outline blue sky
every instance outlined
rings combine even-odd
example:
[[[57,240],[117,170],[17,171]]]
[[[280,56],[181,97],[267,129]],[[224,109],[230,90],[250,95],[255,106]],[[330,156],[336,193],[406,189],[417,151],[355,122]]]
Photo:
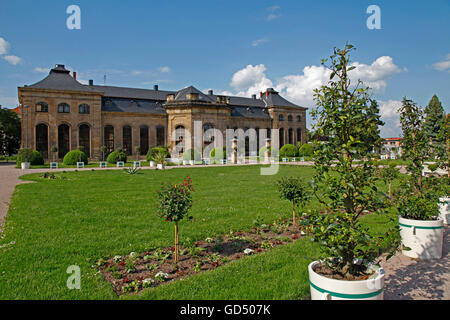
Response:
[[[396,107],[404,95],[425,106],[433,94],[437,94],[446,110],[450,112],[450,0],[420,1],[266,1],[262,0],[220,1],[213,0],[177,1],[49,1],[1,1],[0,8],[0,105],[13,108],[17,99],[17,87],[41,80],[55,63],[62,63],[78,72],[78,78],[84,81],[92,78],[96,84],[103,84],[103,75],[108,75],[105,84],[149,88],[158,83],[161,89],[176,90],[192,84],[202,90],[210,89],[229,94],[249,95],[272,86],[288,99],[307,107],[312,107],[312,88],[326,79],[326,70],[320,67],[320,60],[330,55],[334,46],[342,47],[347,41],[358,47],[351,57],[359,66],[354,76],[367,82],[374,88],[373,95],[379,100],[387,127],[382,131],[384,136],[398,135]],[[81,30],[68,30],[66,26],[66,8],[73,3],[81,8]],[[368,6],[375,4],[381,8],[381,30],[369,30],[366,25]]]

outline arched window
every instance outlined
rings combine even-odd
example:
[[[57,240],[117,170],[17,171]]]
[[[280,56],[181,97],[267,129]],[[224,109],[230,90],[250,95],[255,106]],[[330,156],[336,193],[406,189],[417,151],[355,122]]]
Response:
[[[281,148],[284,144],[284,128],[280,128],[279,131],[279,147]]]
[[[288,115],[288,121],[292,122],[293,120],[293,116],[292,115]]]
[[[210,132],[207,133],[208,130],[214,128],[212,124],[208,123],[207,123],[203,125],[203,134],[204,146],[206,146],[210,144],[214,139],[214,137],[212,133]]]
[[[147,154],[149,147],[149,130],[147,126],[141,126],[140,129],[140,151],[141,155],[143,155]]]
[[[297,128],[297,142],[302,142],[302,137],[301,139],[302,132],[301,128]]]
[[[79,146],[83,148],[83,152],[89,157],[90,157],[90,129],[89,125],[85,124],[83,124],[79,126]]]
[[[293,129],[291,128],[289,128],[288,133],[288,142],[289,144],[293,144],[294,137],[293,136]]]
[[[179,155],[182,156],[185,150],[184,151],[185,143],[185,130],[184,126],[180,125],[176,127],[175,131],[175,135],[176,149]]]
[[[259,150],[260,146],[260,128],[258,127],[254,130],[256,130],[256,138],[257,146],[257,150]]]
[[[285,115],[281,114],[278,116],[278,120],[280,121],[284,121],[284,116]]]
[[[131,155],[133,151],[132,148],[132,130],[130,126],[124,126],[123,129],[123,151],[124,151],[126,155]]]
[[[301,122],[302,119],[300,115],[297,115],[296,118],[297,122]]]
[[[58,106],[58,112],[61,113],[70,113],[70,106],[66,103],[60,103]]]
[[[43,156],[44,158],[48,158],[48,126],[44,124],[40,124],[36,126],[36,150],[40,152]]]
[[[36,104],[36,112],[48,112],[48,104],[44,102],[40,102]]]
[[[79,107],[79,113],[82,114],[89,114],[90,112],[90,106],[87,104],[80,104]]]
[[[157,146],[164,146],[165,144],[165,128],[161,126],[160,126],[156,128],[156,134],[157,142]]]
[[[108,125],[104,127],[104,145],[106,146],[107,150],[107,154],[108,154],[114,151],[114,127],[110,125]]]
[[[60,158],[64,158],[64,157],[70,150],[70,127],[66,124],[60,124],[58,128],[58,157]]]

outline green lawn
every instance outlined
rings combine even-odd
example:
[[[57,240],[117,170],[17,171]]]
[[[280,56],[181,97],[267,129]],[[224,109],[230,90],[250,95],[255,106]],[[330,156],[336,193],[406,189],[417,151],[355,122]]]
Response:
[[[186,175],[191,175],[195,189],[192,213],[196,221],[181,223],[181,241],[187,237],[196,240],[238,230],[250,230],[253,226],[253,221],[258,215],[267,224],[280,217],[291,218],[290,205],[279,199],[274,182],[282,176],[300,176],[309,181],[313,173],[311,167],[281,166],[278,174],[273,176],[260,176],[260,166],[237,166],[235,167],[183,168],[162,171],[145,170],[135,175],[129,175],[122,171],[93,171],[58,173],[67,179],[43,180],[37,174],[27,175],[26,179],[38,182],[17,186],[0,240],[0,259],[0,299],[117,299],[113,291],[92,266],[98,258],[127,254],[132,251],[141,252],[153,246],[165,247],[173,244],[173,225],[155,216],[155,192],[163,181],[181,182]],[[176,299],[299,299],[308,297],[307,264],[318,256],[318,246],[306,238],[288,245],[275,248],[266,253],[237,260],[215,270],[207,272],[176,282],[146,290],[139,295],[133,295],[128,298]],[[80,265],[82,275],[81,290],[69,290],[66,286],[67,277],[66,270],[69,265]],[[376,231],[384,230],[386,220],[377,216],[366,216],[365,221]]]

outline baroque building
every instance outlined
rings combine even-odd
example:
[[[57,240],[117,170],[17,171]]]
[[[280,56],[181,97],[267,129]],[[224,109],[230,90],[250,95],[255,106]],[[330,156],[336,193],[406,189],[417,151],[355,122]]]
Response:
[[[95,85],[91,79],[87,85],[82,84],[76,80],[76,73],[71,74],[63,65],[56,65],[44,79],[36,83],[18,88],[18,96],[22,111],[22,146],[38,150],[48,159],[52,145],[57,147],[58,158],[62,159],[68,151],[82,147],[91,159],[98,159],[102,157],[101,146],[106,146],[108,153],[120,147],[129,155],[146,154],[149,149],[156,146],[168,146],[172,152],[176,145],[183,146],[188,132],[193,132],[195,121],[201,121],[204,131],[210,128],[219,129],[224,135],[227,129],[243,129],[245,133],[255,128],[259,149],[264,143],[260,134],[265,128],[270,136],[273,129],[279,129],[279,146],[289,143],[306,142],[306,108],[293,104],[282,97],[272,88],[250,98],[216,95],[211,90],[206,94],[191,86],[178,91],[161,91],[156,84],[154,90]],[[186,150],[182,148],[176,151],[180,153]]]

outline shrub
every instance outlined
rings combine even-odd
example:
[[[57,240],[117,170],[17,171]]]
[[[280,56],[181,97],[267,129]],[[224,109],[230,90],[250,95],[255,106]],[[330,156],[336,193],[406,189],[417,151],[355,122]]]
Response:
[[[17,167],[20,167],[22,162],[25,162],[28,158],[28,163],[29,161],[31,165],[43,165],[44,163],[44,159],[40,152],[30,149],[20,149],[17,155],[16,162]]]
[[[260,160],[264,160],[266,150],[267,150],[266,146],[264,146],[259,150],[259,154]],[[274,155],[274,149],[275,148],[271,147],[271,157],[275,156]]]
[[[296,216],[295,207],[299,207],[301,209],[305,206],[311,196],[311,192],[307,184],[303,182],[300,178],[288,177],[290,178],[283,178],[277,181],[277,187],[280,194],[281,199],[290,201],[292,205],[293,215],[293,225],[296,226]]]
[[[224,146],[222,153],[223,151],[222,157],[220,157],[220,148],[215,148],[211,150],[210,155],[211,159],[219,160],[222,159],[226,159],[227,157],[226,153],[226,149]],[[217,156],[216,154],[217,152]]]
[[[87,156],[83,151],[77,150],[73,150],[69,152],[64,156],[63,163],[65,165],[76,165],[78,161],[79,162],[84,162],[85,165],[88,164],[88,160]]]
[[[312,157],[314,153],[314,149],[313,144],[309,143],[306,143],[299,146],[299,156],[304,157]]]
[[[170,156],[170,154],[166,148],[160,147],[155,147],[151,149],[150,149],[147,154],[146,157],[147,161],[156,161],[155,158],[156,154],[158,153],[162,153],[164,154],[164,158],[169,158]]]
[[[282,146],[280,150],[280,156],[283,157],[295,157],[299,154],[298,153],[297,147],[291,144],[286,144]]]
[[[201,160],[201,153],[194,149],[188,149],[183,155],[183,160],[197,160],[195,161]]]
[[[107,162],[111,164],[115,164],[120,161],[126,162],[127,160],[127,155],[121,150],[123,149],[117,149],[108,155],[107,160]]]

